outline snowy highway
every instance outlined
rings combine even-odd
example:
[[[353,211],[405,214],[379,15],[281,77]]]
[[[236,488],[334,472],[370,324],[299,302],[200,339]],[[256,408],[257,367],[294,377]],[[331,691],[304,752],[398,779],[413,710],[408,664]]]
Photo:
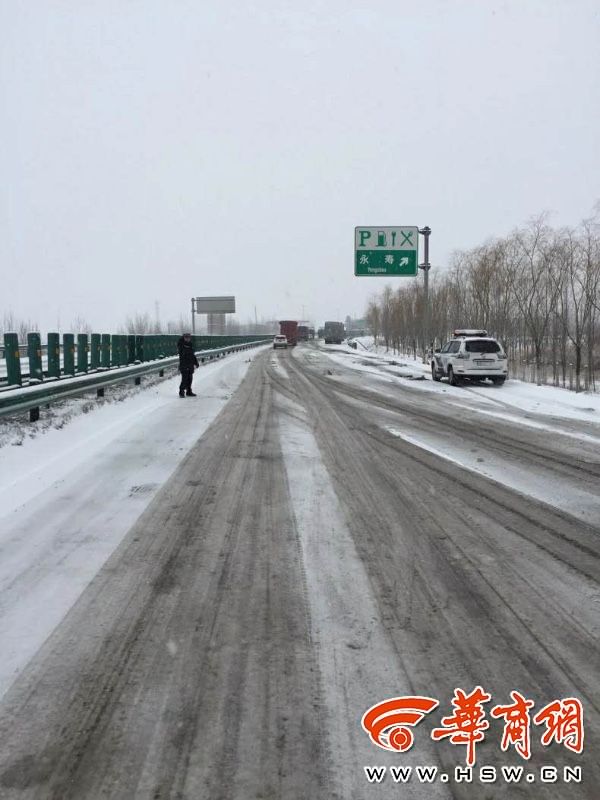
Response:
[[[3,498],[0,543],[0,800],[253,800],[366,800],[450,798],[461,800],[599,798],[600,724],[600,424],[595,411],[530,408],[503,387],[451,387],[422,379],[418,372],[344,350],[303,344],[294,349],[241,354],[197,373],[197,398],[177,399],[174,378],[123,403],[129,413],[100,409],[87,416],[107,414],[106,434],[71,452],[68,469],[35,442],[43,469],[10,486]],[[465,745],[431,740],[431,730],[449,714],[456,687],[470,692],[479,685],[493,697],[488,707],[509,703],[514,690],[536,702],[532,715],[555,699],[578,698],[584,708],[585,748],[579,755],[560,742],[541,746],[542,725],[531,724],[531,758],[523,761],[512,746],[501,751],[502,721],[494,718],[478,743],[473,782],[455,780],[455,767],[465,767]],[[440,706],[414,728],[415,744],[407,753],[389,752],[375,746],[360,726],[364,711],[386,698],[418,695],[437,699]],[[434,765],[448,779],[368,782],[366,765]],[[534,780],[480,782],[475,775],[481,765],[522,765]],[[563,767],[582,767],[582,782],[563,783]],[[540,768],[555,766],[558,780],[541,782]],[[69,436],[69,427],[45,436]]]

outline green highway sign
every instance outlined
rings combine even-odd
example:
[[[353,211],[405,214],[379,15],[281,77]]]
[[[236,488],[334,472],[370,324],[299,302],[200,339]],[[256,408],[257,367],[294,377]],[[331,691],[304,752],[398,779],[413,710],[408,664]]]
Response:
[[[355,276],[416,276],[418,272],[418,249],[419,229],[415,226],[396,226],[390,227],[381,226],[377,227],[355,227]]]

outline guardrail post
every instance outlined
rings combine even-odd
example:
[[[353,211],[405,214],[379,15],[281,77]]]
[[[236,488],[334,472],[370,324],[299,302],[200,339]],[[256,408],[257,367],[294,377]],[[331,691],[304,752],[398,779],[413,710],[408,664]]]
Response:
[[[90,338],[91,340],[91,361],[90,366],[92,370],[97,370],[100,365],[100,351],[101,343],[100,334],[96,334],[92,333]]]
[[[63,375],[75,375],[75,336],[71,333],[63,333]]]
[[[41,339],[39,333],[27,333],[27,343],[28,353],[30,382],[43,381],[43,373],[41,355]]]
[[[136,336],[128,333],[127,338],[127,355],[129,364],[133,364],[136,359]]]
[[[110,351],[111,354],[110,359],[110,364],[111,368],[119,366],[119,346],[120,346],[118,334],[112,334],[110,340],[111,344]]]
[[[117,367],[121,366],[121,335],[117,334],[111,336],[111,367]]]
[[[75,375],[75,356],[74,335],[66,332],[63,336],[63,374],[71,376]]]
[[[145,360],[144,353],[144,335],[135,335],[135,360],[142,362]]]
[[[109,337],[110,346],[109,344],[109,364],[110,368],[116,367],[117,363],[118,335],[112,334]]]
[[[7,382],[9,386],[22,386],[22,380],[18,335],[15,333],[4,333],[4,349],[7,372]]]
[[[87,372],[88,368],[88,336],[84,333],[79,333],[77,336],[77,372]]]
[[[111,334],[101,334],[101,367],[104,369],[109,369],[111,364]]]
[[[47,357],[48,361],[47,366],[47,373],[48,377],[56,378],[60,378],[60,338],[58,333],[48,333]]]

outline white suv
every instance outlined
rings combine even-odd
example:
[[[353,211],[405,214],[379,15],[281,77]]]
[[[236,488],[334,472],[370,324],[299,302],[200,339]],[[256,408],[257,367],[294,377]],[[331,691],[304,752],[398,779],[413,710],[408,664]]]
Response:
[[[275,335],[273,342],[273,349],[280,348],[287,348],[288,344],[287,337],[284,335]]]
[[[495,339],[487,337],[487,330],[469,330],[461,329],[454,331],[452,339],[439,350],[435,350],[431,356],[432,377],[434,381],[440,381],[442,377],[448,377],[450,384],[458,385],[464,380],[479,380],[490,378],[494,384],[503,385],[508,375],[507,357],[500,343]]]

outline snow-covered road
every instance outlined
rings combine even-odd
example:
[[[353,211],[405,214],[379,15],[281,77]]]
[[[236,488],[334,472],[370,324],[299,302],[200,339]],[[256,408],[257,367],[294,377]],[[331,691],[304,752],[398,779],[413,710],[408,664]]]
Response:
[[[600,435],[594,399],[562,393],[549,399],[542,387],[461,390],[392,373],[405,368],[360,358],[359,354],[302,345],[293,350],[243,354],[197,373],[198,399],[179,401],[171,380],[113,407],[104,407],[0,456],[6,483],[0,573],[1,677],[5,694],[0,706],[0,797],[8,799],[189,798],[194,800],[415,798],[593,800],[600,778],[595,748],[600,734],[599,654],[600,612]],[[579,756],[559,744],[543,748],[533,727],[529,774],[544,765],[583,767],[583,783],[463,783],[453,780],[455,766],[464,766],[465,747],[431,740],[430,731],[448,713],[456,686],[468,691],[479,685],[492,694],[493,703],[506,703],[515,689],[534,701],[537,709],[557,698],[576,697],[584,703],[586,748]],[[366,708],[389,697],[416,694],[438,699],[441,706],[415,729],[415,746],[405,754],[376,748],[359,725]],[[363,768],[367,765],[432,765],[449,778],[429,784],[368,783]],[[523,764],[513,750],[501,752],[502,725],[496,720],[477,747],[478,764]]]

